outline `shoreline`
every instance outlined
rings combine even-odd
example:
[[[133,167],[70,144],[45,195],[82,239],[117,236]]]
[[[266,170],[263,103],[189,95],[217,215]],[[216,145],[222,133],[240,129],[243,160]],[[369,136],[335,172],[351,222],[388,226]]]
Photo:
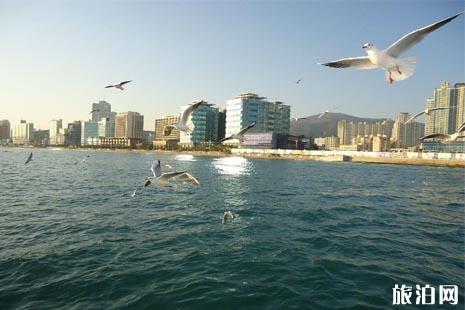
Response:
[[[372,164],[414,165],[419,166],[447,167],[450,168],[465,168],[465,160],[455,159],[436,159],[414,158],[369,157],[355,156],[349,156],[349,160],[335,159],[339,156],[330,155],[314,156],[316,155],[278,154],[254,153],[233,152],[229,153],[220,151],[193,151],[157,150],[135,149],[116,149],[94,148],[71,148],[70,147],[47,147],[43,149],[57,149],[77,151],[122,152],[149,153],[167,155],[189,155],[201,157],[239,157],[259,159],[297,160],[304,161],[335,162],[348,162]],[[37,148],[35,147],[25,147],[28,148]],[[37,147],[41,149],[44,147]]]

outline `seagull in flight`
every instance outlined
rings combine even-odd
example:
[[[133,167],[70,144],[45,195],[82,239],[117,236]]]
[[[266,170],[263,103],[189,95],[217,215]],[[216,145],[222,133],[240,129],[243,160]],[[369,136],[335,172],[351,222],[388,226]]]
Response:
[[[88,113],[91,114],[94,112],[98,112],[101,110],[97,109],[94,109]]]
[[[150,168],[153,174],[153,177],[149,177],[146,179],[143,187],[146,187],[151,184],[155,182],[160,183],[165,183],[169,182],[170,179],[175,177],[186,173],[186,171],[170,172],[162,173],[161,171],[161,167],[160,160],[155,160]]]
[[[192,175],[190,173],[186,172],[185,172],[175,177],[175,181],[179,183],[189,183],[192,185],[200,185],[199,181]]]
[[[362,46],[368,56],[353,57],[341,59],[321,64],[322,65],[335,68],[373,69],[380,68],[385,70],[386,81],[391,84],[397,81],[406,79],[413,75],[415,69],[416,61],[414,57],[398,59],[398,56],[412,47],[421,41],[430,33],[448,23],[463,13],[462,12],[455,15],[432,24],[413,31],[405,35],[386,49],[383,50],[379,49],[371,43],[367,43]]]
[[[253,122],[253,123],[249,125],[244,128],[243,128],[237,133],[230,136],[224,138],[219,141],[220,143],[225,141],[233,139],[238,139],[236,140],[242,141],[243,137],[244,134],[256,125],[256,122]]]
[[[28,157],[25,163],[26,166],[29,162],[31,162],[32,161],[33,153],[31,152]]]
[[[132,80],[127,80],[129,81],[125,81],[118,83],[120,84],[110,85],[109,85],[104,88],[113,88],[113,87],[121,90],[125,90],[124,89],[122,86],[128,83],[132,82]]]
[[[301,79],[299,79],[294,83],[298,84],[303,80]]]
[[[429,116],[431,112],[439,110],[446,110],[451,108],[449,107],[436,107],[438,108],[434,108],[428,109],[428,108],[416,114],[407,120],[404,124],[406,124],[410,122],[421,115],[424,114]]]
[[[431,139],[435,138],[442,139],[446,141],[455,141],[460,138],[465,138],[465,134],[462,134],[462,133],[465,129],[465,121],[458,129],[456,132],[450,135],[448,134],[443,134],[439,133],[427,135],[419,139],[422,140]]]
[[[191,104],[180,114],[178,123],[177,124],[167,125],[164,130],[164,136],[169,136],[174,128],[184,132],[189,133],[193,133],[191,132],[195,129],[194,128],[187,125],[190,116],[198,107],[202,105],[207,106],[211,106],[207,102],[202,99],[202,100],[195,102]]]

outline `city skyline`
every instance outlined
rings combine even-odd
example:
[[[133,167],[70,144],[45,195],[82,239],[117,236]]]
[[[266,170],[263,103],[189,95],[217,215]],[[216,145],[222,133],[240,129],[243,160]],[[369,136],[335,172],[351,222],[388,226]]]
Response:
[[[51,119],[62,119],[67,123],[77,120],[88,120],[88,104],[102,100],[110,102],[115,111],[137,111],[151,120],[175,113],[178,107],[201,97],[224,109],[227,100],[246,92],[267,94],[270,101],[281,100],[293,107],[291,117],[317,114],[331,106],[342,104],[341,112],[368,117],[395,117],[398,112],[414,112],[424,107],[425,100],[440,81],[463,82],[464,20],[462,16],[431,35],[405,56],[414,55],[418,58],[417,72],[411,79],[392,85],[385,85],[380,72],[337,71],[319,67],[316,63],[347,55],[363,55],[361,45],[370,40],[382,48],[407,32],[464,10],[462,1],[438,2],[392,2],[374,3],[360,11],[363,2],[251,3],[113,3],[111,7],[103,3],[80,3],[62,4],[54,2],[35,3],[0,2],[0,26],[9,30],[4,39],[5,48],[0,51],[0,65],[9,73],[0,77],[0,116],[15,125],[23,118],[41,128],[46,128]],[[135,80],[123,91],[102,87],[126,79]],[[150,120],[144,129],[153,130]]]

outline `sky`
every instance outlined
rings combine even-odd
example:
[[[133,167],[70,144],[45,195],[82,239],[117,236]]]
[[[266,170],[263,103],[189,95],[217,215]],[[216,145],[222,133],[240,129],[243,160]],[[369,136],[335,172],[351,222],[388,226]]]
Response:
[[[391,85],[385,82],[383,70],[354,70],[329,68],[316,64],[346,57],[366,55],[361,46],[368,41],[380,48],[385,48],[408,32],[464,11],[464,1],[161,1],[0,1],[0,119],[8,119],[13,125],[23,119],[34,123],[36,128],[47,129],[51,119],[63,119],[64,123],[88,119],[92,102],[107,100],[116,112],[135,111],[144,114],[146,130],[153,130],[155,118],[179,113],[180,107],[201,98],[220,107],[226,107],[226,101],[242,93],[251,92],[291,105],[292,118],[316,114],[331,107],[342,106],[337,111],[361,117],[393,118],[400,112],[417,112],[424,108],[425,100],[442,81],[465,82],[464,15],[432,33],[402,57],[416,56],[418,62],[416,72],[411,78]],[[103,87],[124,80],[133,80],[124,92]]]

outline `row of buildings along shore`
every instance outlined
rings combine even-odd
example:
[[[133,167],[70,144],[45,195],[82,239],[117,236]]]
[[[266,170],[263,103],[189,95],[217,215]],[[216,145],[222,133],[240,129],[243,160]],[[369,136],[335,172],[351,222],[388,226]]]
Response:
[[[220,108],[213,105],[201,106],[192,113],[191,121],[195,129],[190,134],[173,130],[169,136],[164,136],[164,127],[178,122],[179,114],[166,116],[155,120],[153,125],[154,131],[144,131],[144,116],[137,112],[130,111],[118,113],[111,110],[111,104],[105,101],[100,101],[92,104],[91,118],[86,121],[75,121],[65,125],[62,119],[51,120],[48,130],[34,129],[34,124],[22,120],[11,128],[9,120],[0,120],[0,143],[6,144],[22,145],[88,147],[132,148],[139,147],[159,149],[204,149],[219,146],[218,141],[227,136],[233,135],[255,121],[255,126],[243,136],[243,141],[231,140],[227,142],[231,147],[273,149],[313,149],[367,151],[378,152],[405,149],[431,151],[456,152],[465,152],[463,141],[445,143],[440,141],[420,142],[420,137],[426,134],[437,133],[453,134],[465,120],[465,83],[457,83],[452,86],[446,81],[433,91],[433,97],[426,99],[425,108],[445,107],[449,109],[435,111],[425,116],[425,124],[415,121],[405,124],[411,114],[404,112],[400,113],[395,120],[388,119],[370,122],[357,122],[342,120],[337,123],[337,136],[314,137],[289,134],[291,125],[290,119],[291,107],[280,101],[272,101],[253,93],[242,94],[226,102],[226,108]],[[179,112],[183,111],[187,106],[181,106]]]

